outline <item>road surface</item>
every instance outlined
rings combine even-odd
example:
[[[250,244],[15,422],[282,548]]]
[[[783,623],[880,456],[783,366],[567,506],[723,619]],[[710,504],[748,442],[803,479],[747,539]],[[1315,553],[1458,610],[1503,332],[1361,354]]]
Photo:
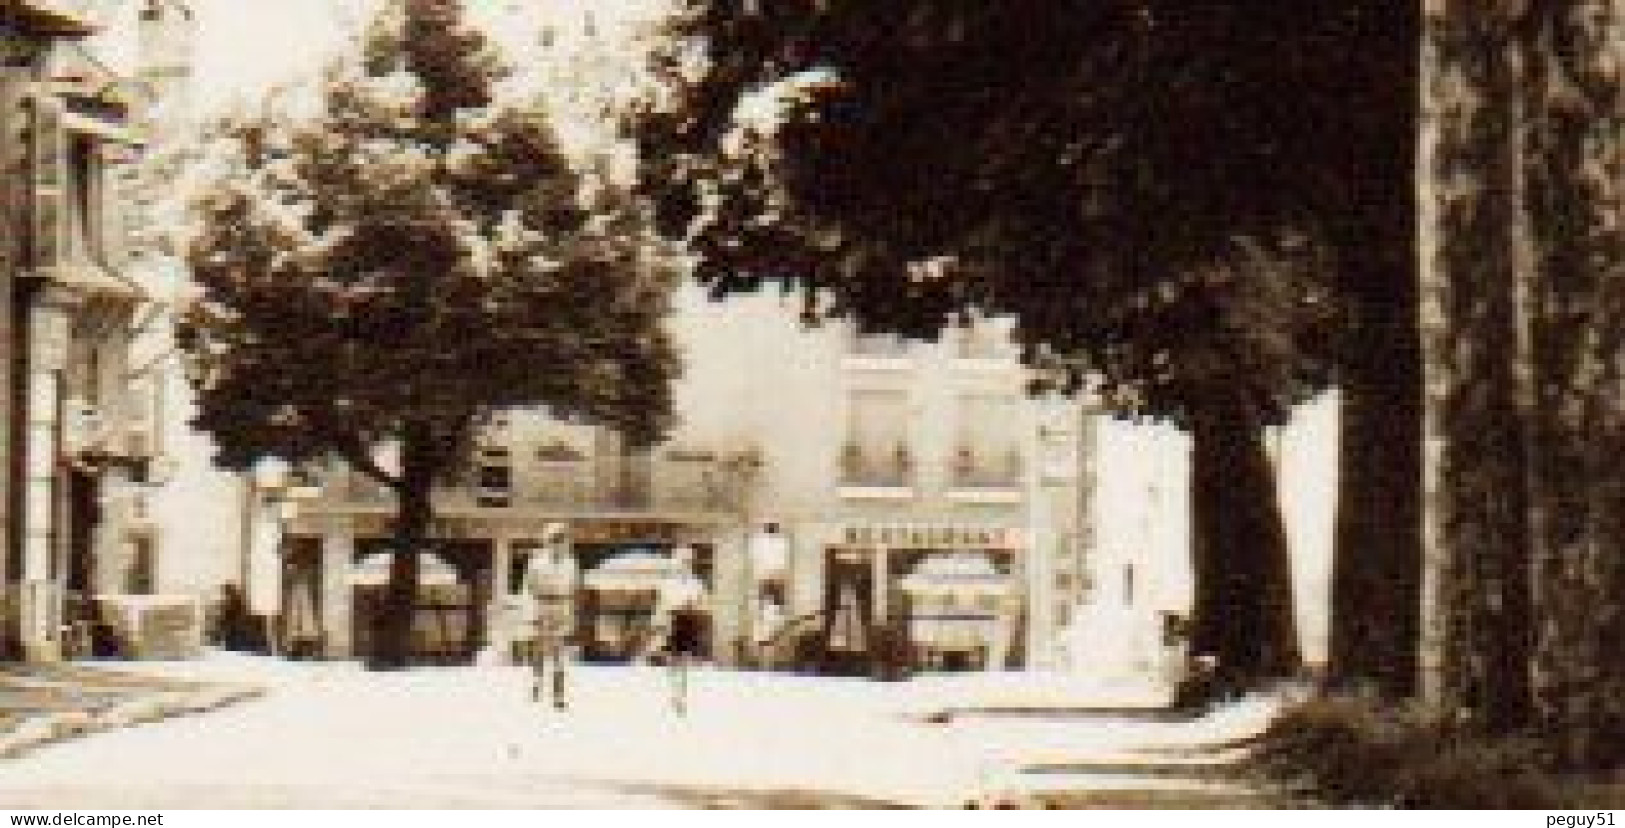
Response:
[[[208,661],[173,665],[121,665],[196,678],[261,683],[265,696],[211,713],[129,728],[50,746],[0,766],[0,805],[15,808],[578,808],[958,806],[977,792],[1004,785],[1024,765],[1108,760],[1145,747],[1177,745],[1237,734],[1258,727],[1267,713],[1262,708],[1195,725],[1139,719],[964,717],[931,721],[932,710],[1033,703],[1042,695],[1078,702],[1089,691],[1052,679],[1020,675],[941,677],[898,683],[702,670],[694,673],[689,714],[679,717],[669,707],[665,674],[653,667],[592,667],[576,671],[569,711],[558,712],[530,701],[527,674],[514,667],[431,668],[376,674],[345,663],[300,663],[218,656]]]

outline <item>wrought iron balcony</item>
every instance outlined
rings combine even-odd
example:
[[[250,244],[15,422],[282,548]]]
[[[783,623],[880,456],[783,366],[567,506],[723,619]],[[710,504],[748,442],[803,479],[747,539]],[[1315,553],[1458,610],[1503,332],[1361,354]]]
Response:
[[[607,464],[583,458],[575,460],[520,461],[515,464],[505,486],[481,485],[447,486],[437,492],[437,500],[442,506],[568,512],[736,512],[739,493],[722,471],[720,461],[620,458]],[[353,472],[340,498],[346,503],[361,505],[392,504],[393,496],[384,486]],[[498,482],[494,479],[473,482],[488,484]]]
[[[952,460],[950,483],[952,488],[963,490],[992,489],[1016,489],[1023,485],[1025,464],[1021,453],[1013,448],[1001,452],[963,448],[956,452]]]
[[[900,443],[892,449],[865,448],[853,443],[848,443],[841,454],[840,483],[844,486],[875,487],[904,487],[913,485],[915,466],[912,452],[906,444]]]

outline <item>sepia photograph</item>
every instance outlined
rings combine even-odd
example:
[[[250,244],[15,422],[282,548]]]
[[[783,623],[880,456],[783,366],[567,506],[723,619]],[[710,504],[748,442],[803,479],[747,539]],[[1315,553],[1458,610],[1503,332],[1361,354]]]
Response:
[[[256,811],[865,810],[1523,811],[1506,824],[1612,828],[1625,786],[1625,0],[0,0],[0,809],[14,825],[183,825],[192,811],[242,823]]]

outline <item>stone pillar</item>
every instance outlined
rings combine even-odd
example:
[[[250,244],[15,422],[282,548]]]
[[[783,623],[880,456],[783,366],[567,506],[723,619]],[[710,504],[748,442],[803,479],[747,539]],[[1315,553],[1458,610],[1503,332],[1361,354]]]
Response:
[[[322,537],[321,560],[321,622],[325,635],[325,656],[332,658],[347,658],[352,655],[353,631],[352,590],[348,576],[355,563],[355,537],[348,526],[330,527]]]
[[[492,664],[508,664],[512,662],[515,618],[509,610],[510,578],[513,555],[513,537],[507,533],[499,532],[492,536],[492,560],[491,593],[487,608],[487,634]]]
[[[740,651],[739,643],[748,636],[748,620],[744,611],[749,595],[748,551],[743,531],[730,525],[719,529],[714,539],[713,579],[711,601],[713,628],[713,657],[718,663],[732,665],[738,663]]]
[[[791,572],[787,609],[791,618],[799,618],[822,610],[825,563],[824,526],[812,525],[792,535]]]
[[[1055,552],[1055,533],[1035,519],[1033,527],[1025,533],[1024,546],[1016,552],[1021,578],[1016,582],[1023,585],[1026,617],[1024,627],[1026,631],[1025,641],[1013,642],[1014,646],[1022,647],[1022,662],[1027,668],[1039,667],[1048,668],[1057,666],[1058,659],[1053,651],[1055,629],[1053,556]],[[1044,500],[1042,490],[1035,492],[1038,500]]]
[[[22,425],[13,421],[13,358],[18,338],[13,327],[13,306],[16,299],[15,281],[22,266],[22,246],[18,233],[0,233],[0,649],[8,643],[16,620],[10,614],[14,608],[3,599],[4,586],[16,580],[8,568],[16,515],[12,514],[12,460],[15,434]],[[26,156],[22,94],[28,77],[26,68],[12,66],[12,60],[0,59],[0,170],[20,169]],[[0,227],[16,227],[21,222],[22,176],[0,176]],[[0,58],[13,57],[8,52],[25,46],[20,35],[0,35]],[[9,45],[5,40],[9,37],[15,38]]]
[[[28,366],[25,426],[26,464],[22,518],[23,552],[21,630],[25,658],[30,661],[53,661],[60,658],[59,629],[62,615],[60,578],[65,574],[54,549],[67,527],[59,524],[66,487],[60,485],[62,374],[68,358],[71,301],[65,296],[47,289],[30,309],[27,334],[32,344]]]
[[[877,627],[884,627],[890,618],[889,606],[888,549],[882,545],[872,549],[871,564],[873,619]]]

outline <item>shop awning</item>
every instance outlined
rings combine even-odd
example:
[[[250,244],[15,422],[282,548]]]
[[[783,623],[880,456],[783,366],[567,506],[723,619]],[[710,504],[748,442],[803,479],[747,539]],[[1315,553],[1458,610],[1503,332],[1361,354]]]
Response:
[[[50,2],[43,0],[7,0],[0,3],[0,21],[19,26],[28,34],[59,37],[86,37],[98,29],[85,12],[75,5],[57,0]]]
[[[392,553],[384,552],[366,556],[350,570],[349,579],[351,586],[383,586],[388,584]],[[455,585],[459,580],[455,568],[435,554],[424,554],[419,557],[419,585]]]
[[[935,554],[923,559],[913,572],[899,581],[904,592],[928,595],[976,596],[991,595],[1002,596],[1012,592],[1015,585],[1012,577],[999,571],[986,555],[975,553]]]
[[[41,269],[35,274],[46,281],[63,286],[86,296],[136,302],[146,298],[146,294],[135,281],[94,262],[72,262]]]
[[[665,554],[650,550],[640,550],[622,553],[606,559],[584,575],[585,585],[591,589],[607,591],[646,591],[658,593],[661,604],[678,604],[703,599],[705,592],[704,585],[685,565]]]
[[[146,142],[141,133],[124,123],[65,109],[60,115],[62,125],[64,129],[96,138],[103,141],[139,148],[145,146]]]

